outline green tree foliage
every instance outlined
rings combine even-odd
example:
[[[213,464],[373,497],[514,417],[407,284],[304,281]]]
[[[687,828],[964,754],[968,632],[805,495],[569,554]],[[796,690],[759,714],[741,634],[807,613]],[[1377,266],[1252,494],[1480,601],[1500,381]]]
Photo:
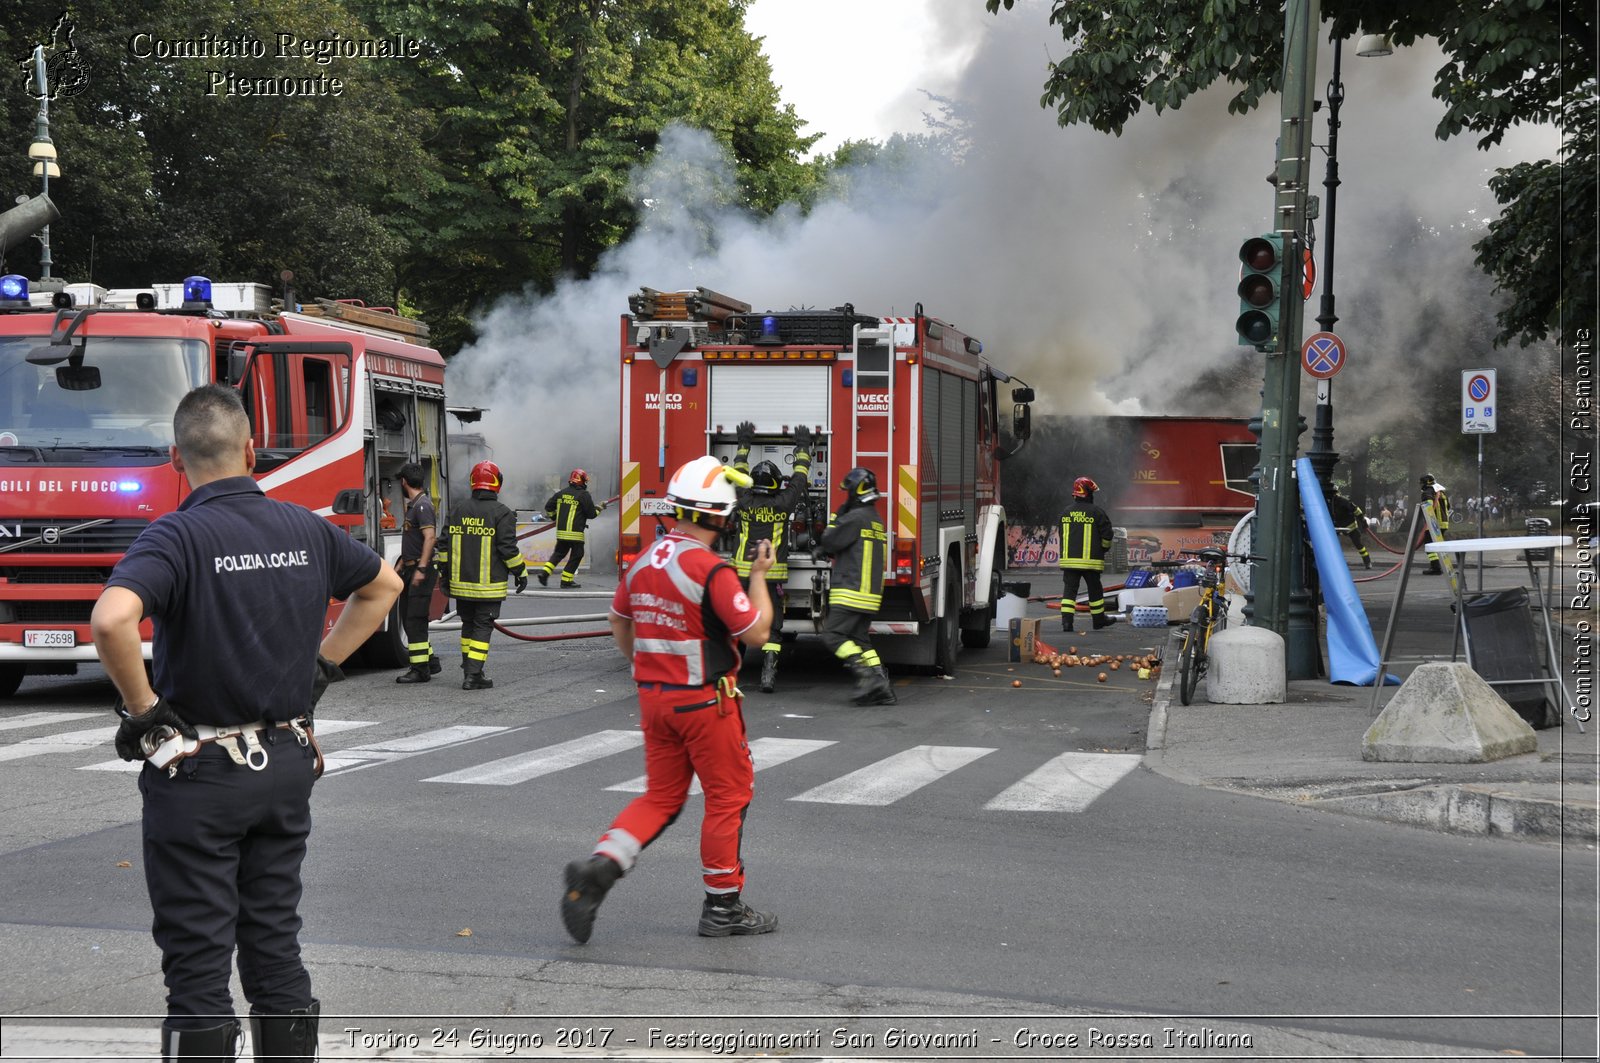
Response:
[[[1557,123],[1565,132],[1564,165],[1547,162],[1501,170],[1492,188],[1507,211],[1478,246],[1478,263],[1511,299],[1497,318],[1499,344],[1556,336],[1570,341],[1580,327],[1594,327],[1595,141],[1596,9],[1588,0],[1505,0],[1486,6],[1452,0],[1323,0],[1333,37],[1365,32],[1387,33],[1402,47],[1426,36],[1437,39],[1448,60],[1435,75],[1434,95],[1445,107],[1435,133],[1441,140],[1470,130],[1483,148],[1499,143],[1512,126],[1522,123]],[[1228,104],[1231,113],[1246,113],[1282,86],[1283,6],[1272,0],[1054,0],[1051,17],[1073,49],[1049,69],[1040,105],[1055,107],[1060,125],[1085,124],[1116,135],[1145,104],[1160,113],[1219,80],[1238,88]],[[989,11],[1013,7],[1015,0],[984,0]]]

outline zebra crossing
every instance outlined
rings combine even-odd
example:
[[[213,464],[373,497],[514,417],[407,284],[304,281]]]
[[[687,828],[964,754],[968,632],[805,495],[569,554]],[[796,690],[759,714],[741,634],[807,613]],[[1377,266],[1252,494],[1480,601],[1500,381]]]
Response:
[[[503,756],[492,756],[497,744],[529,727],[456,725],[362,742],[360,732],[378,722],[322,719],[316,724],[325,757],[324,779],[472,746],[481,746],[488,757],[472,765],[420,778],[427,785],[512,787],[558,773],[585,770],[603,790],[642,793],[646,787],[643,774],[612,782],[603,772],[622,763],[635,770],[643,736],[636,730],[607,729]],[[875,807],[887,807],[932,787],[1000,751],[998,747],[918,744],[863,764],[854,744],[834,739],[809,739],[762,736],[749,741],[756,772],[824,753],[837,776],[784,798],[794,802]],[[1064,752],[1045,758],[981,805],[987,811],[1081,813],[1140,764],[1139,754]],[[71,753],[98,752],[111,744],[116,727],[104,725],[0,742],[0,763]],[[0,721],[0,731],[69,724],[98,713],[32,713]],[[141,765],[114,759],[73,766],[79,771],[136,772]],[[346,733],[355,745],[328,739]],[[612,764],[609,759],[632,753],[633,757]],[[697,779],[690,792],[702,792]]]

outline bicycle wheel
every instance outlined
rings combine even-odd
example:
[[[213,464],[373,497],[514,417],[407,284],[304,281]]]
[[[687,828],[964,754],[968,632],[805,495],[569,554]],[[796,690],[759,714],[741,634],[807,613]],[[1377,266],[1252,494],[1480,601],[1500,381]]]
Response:
[[[1201,669],[1200,645],[1202,632],[1192,627],[1186,628],[1183,644],[1180,650],[1178,683],[1181,703],[1186,706],[1191,704]]]

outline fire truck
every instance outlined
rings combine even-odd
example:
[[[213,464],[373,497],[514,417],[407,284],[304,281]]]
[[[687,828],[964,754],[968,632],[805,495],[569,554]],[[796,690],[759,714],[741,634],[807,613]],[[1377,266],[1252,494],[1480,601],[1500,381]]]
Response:
[[[86,283],[31,293],[25,277],[0,276],[0,697],[13,694],[25,675],[71,673],[81,662],[97,660],[89,628],[90,613],[110,571],[142,529],[180,504],[189,489],[169,462],[173,411],[185,392],[202,383],[221,382],[240,388],[251,422],[258,480],[267,494],[317,511],[392,562],[398,555],[404,500],[396,473],[407,461],[422,464],[434,499],[444,498],[448,475],[443,358],[426,344],[426,327],[389,311],[348,301],[316,300],[289,311],[275,309],[264,284],[211,282],[202,276],[140,290],[110,290]],[[403,667],[408,655],[397,611],[360,651],[359,663],[374,667]],[[141,627],[148,660],[151,630]],[[330,626],[341,605],[330,603]]]
[[[791,430],[804,424],[817,435],[808,493],[793,517],[785,609],[786,631],[816,633],[825,609],[830,561],[813,553],[816,539],[843,498],[837,483],[853,467],[866,467],[877,476],[890,547],[884,562],[884,597],[873,631],[884,659],[953,674],[960,648],[988,644],[1005,561],[1006,515],[1000,497],[999,463],[1020,449],[1030,433],[1032,390],[1020,381],[1011,389],[1009,434],[1002,430],[1002,390],[1013,379],[989,361],[979,340],[917,308],[911,317],[880,317],[859,313],[849,304],[829,310],[753,311],[749,304],[703,288],[673,292],[642,288],[620,320],[621,404],[619,564],[625,566],[665,530],[667,480],[686,460],[709,453],[732,462],[739,422],[753,422],[757,435],[749,461],[792,462]]]

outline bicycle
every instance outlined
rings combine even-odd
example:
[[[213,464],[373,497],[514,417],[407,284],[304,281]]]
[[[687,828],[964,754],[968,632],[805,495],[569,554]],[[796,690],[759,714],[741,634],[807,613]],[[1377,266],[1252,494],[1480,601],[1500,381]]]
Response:
[[[1215,547],[1208,547],[1190,555],[1202,562],[1204,566],[1199,576],[1200,600],[1180,632],[1178,687],[1181,703],[1186,706],[1191,704],[1194,693],[1208,666],[1210,640],[1218,632],[1226,629],[1230,609],[1226,591],[1226,571],[1229,560],[1248,561],[1266,560],[1259,555],[1247,554],[1232,555]]]

